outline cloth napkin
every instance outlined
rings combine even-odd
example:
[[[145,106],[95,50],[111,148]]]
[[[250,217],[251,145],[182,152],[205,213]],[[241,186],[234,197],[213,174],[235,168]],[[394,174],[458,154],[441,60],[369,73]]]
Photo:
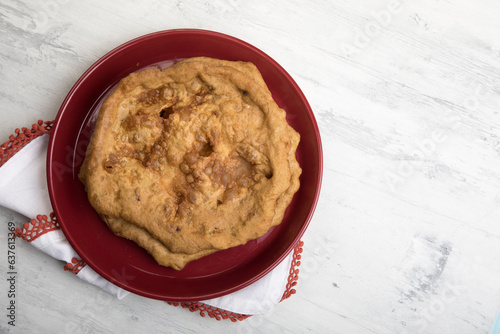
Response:
[[[73,273],[83,280],[101,288],[121,299],[127,296],[129,292],[111,283],[102,277],[86,264],[73,249],[65,237],[57,222],[49,198],[46,177],[46,155],[52,122],[39,122],[30,128],[17,129],[15,135],[10,136],[9,141],[0,146],[0,205],[19,213],[31,219],[29,223],[25,223],[22,228],[17,229],[16,235],[27,241],[37,249],[56,259],[66,263],[64,269]],[[268,313],[275,305],[295,292],[293,288],[296,284],[302,243],[300,243],[292,253],[273,270],[254,284],[230,294],[221,297],[194,303],[169,303],[176,306],[180,305],[194,311],[199,311],[202,316],[208,315],[217,319],[230,317],[232,321],[240,320],[249,315]],[[236,315],[246,315],[241,318]]]

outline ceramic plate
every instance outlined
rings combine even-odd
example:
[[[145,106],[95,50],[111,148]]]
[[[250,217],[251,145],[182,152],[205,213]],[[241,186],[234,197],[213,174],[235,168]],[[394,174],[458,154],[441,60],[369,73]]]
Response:
[[[106,279],[127,290],[146,297],[171,301],[195,301],[218,297],[235,291],[251,284],[273,269],[291,252],[305,231],[312,217],[319,194],[322,174],[322,153],[319,131],[312,111],[305,97],[291,76],[276,62],[254,46],[233,37],[210,31],[186,29],[163,31],[143,36],[121,45],[101,58],[85,72],[72,88],[61,106],[51,134],[47,159],[47,173],[50,198],[57,218],[64,233],[75,250],[89,266]],[[300,180],[301,186],[287,210],[283,222],[270,230],[267,234],[242,246],[218,252],[190,263],[183,270],[178,271],[158,265],[152,257],[134,243],[113,235],[88,202],[83,184],[78,180],[78,174],[95,122],[99,107],[103,100],[122,78],[133,72],[150,67],[166,67],[181,59],[195,56],[204,56],[229,60],[251,61],[259,68],[278,105],[287,112],[287,121],[302,135],[296,156],[303,170]]]

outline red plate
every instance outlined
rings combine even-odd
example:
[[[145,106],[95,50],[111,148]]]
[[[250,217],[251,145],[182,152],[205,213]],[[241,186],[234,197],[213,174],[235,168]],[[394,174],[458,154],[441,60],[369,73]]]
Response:
[[[164,31],[143,36],[126,43],[113,50],[100,59],[84,73],[71,90],[60,108],[50,139],[47,161],[48,188],[53,208],[64,233],[75,250],[89,266],[106,279],[131,292],[151,298],[173,301],[195,301],[218,297],[235,291],[251,284],[273,269],[290,253],[305,231],[313,214],[319,194],[322,174],[322,152],[319,132],[312,110],[300,89],[288,73],[277,63],[267,55],[253,46],[233,37],[209,31],[187,29]],[[112,234],[89,204],[83,184],[78,180],[78,174],[100,104],[108,92],[124,77],[132,72],[153,66],[165,67],[179,59],[196,56],[204,56],[229,60],[251,61],[259,68],[278,105],[287,111],[287,120],[301,135],[297,158],[303,170],[300,187],[286,213],[282,223],[268,232],[265,236],[241,246],[219,252],[190,263],[181,271],[159,266],[152,257],[134,243]]]

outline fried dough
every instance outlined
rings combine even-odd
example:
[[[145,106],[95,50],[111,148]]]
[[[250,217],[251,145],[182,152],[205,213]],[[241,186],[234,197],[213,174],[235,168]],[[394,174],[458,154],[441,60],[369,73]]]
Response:
[[[116,235],[132,240],[149,252],[160,265],[180,270],[189,262],[217,251],[244,244],[265,234],[272,227],[281,223],[285,211],[299,187],[300,167],[294,155],[301,137],[285,120],[285,111],[277,106],[258,69],[251,63],[199,57],[182,60],[163,70],[149,69],[131,74],[122,80],[102,105],[79,177],[85,185],[90,203]]]

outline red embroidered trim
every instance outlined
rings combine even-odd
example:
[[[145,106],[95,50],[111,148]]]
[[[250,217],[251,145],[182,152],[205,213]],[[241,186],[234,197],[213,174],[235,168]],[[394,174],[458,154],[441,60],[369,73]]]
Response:
[[[64,269],[65,271],[69,271],[76,275],[77,274],[86,266],[86,264],[83,260],[73,257],[71,261],[71,263],[67,263],[64,267]]]
[[[46,215],[37,215],[35,219],[31,219],[30,223],[24,223],[22,228],[16,228],[15,233],[16,237],[19,237],[29,242],[33,241],[42,235],[54,230],[58,230],[60,228],[54,213],[52,212],[48,218]]]
[[[51,130],[53,125],[53,121],[44,121],[40,120],[35,124],[33,124],[31,129],[24,127],[20,129],[19,128],[15,130],[15,134],[9,136],[9,140],[4,143],[0,146],[0,167],[4,164],[16,153],[34,139],[41,136],[45,134],[49,134]]]
[[[229,319],[233,322],[240,321],[252,316],[250,315],[244,315],[231,312],[214,307],[198,302],[166,302],[170,305],[177,306],[181,306],[182,308],[186,308],[193,312],[199,311],[200,315],[204,318],[207,314],[211,318],[213,318],[219,321],[222,319]]]
[[[49,232],[60,229],[59,223],[57,221],[55,214],[52,212],[48,218],[46,215],[37,215],[36,219],[31,219],[30,223],[24,223],[22,228],[16,228],[15,232],[15,236],[23,239],[29,242],[31,242],[41,236]],[[64,266],[64,270],[77,274],[87,265],[82,259],[73,258],[72,261]]]
[[[229,319],[233,322],[241,321],[253,316],[251,315],[244,315],[224,310],[197,302],[166,302],[170,305],[177,306],[188,309],[192,312],[199,312],[203,318],[207,315],[211,318],[215,318],[218,322],[222,319]],[[299,243],[295,246],[287,286],[280,302],[288,298],[297,292],[294,288],[297,284],[298,278],[301,255],[302,254],[304,242],[299,240]]]
[[[292,295],[296,293],[296,291],[294,288],[297,284],[299,271],[298,267],[300,266],[301,262],[301,254],[303,250],[304,241],[299,241],[299,243],[295,246],[292,261],[287,284],[286,289],[284,293],[280,302],[288,298]]]

